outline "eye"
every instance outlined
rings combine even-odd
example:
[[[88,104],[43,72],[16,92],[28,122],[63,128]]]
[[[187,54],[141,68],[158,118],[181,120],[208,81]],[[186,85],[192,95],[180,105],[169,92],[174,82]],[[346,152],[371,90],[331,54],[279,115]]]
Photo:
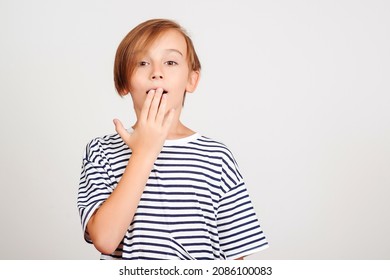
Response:
[[[140,61],[139,63],[138,61],[138,66],[145,66],[149,65],[149,62],[145,61]]]
[[[164,63],[169,66],[173,66],[178,65],[178,63],[174,61],[168,61]]]

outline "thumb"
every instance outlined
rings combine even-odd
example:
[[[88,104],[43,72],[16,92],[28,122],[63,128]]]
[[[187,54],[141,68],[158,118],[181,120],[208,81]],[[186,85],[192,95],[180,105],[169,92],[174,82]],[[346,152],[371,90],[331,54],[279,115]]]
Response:
[[[128,133],[119,119],[114,119],[113,121],[114,123],[116,132],[120,135],[122,139],[124,139]]]

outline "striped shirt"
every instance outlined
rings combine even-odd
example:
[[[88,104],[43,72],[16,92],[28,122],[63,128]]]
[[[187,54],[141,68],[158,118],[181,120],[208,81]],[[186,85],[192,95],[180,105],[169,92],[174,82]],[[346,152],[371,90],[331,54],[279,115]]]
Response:
[[[225,145],[195,133],[188,137],[175,140],[166,140],[151,172],[134,217],[123,239],[114,253],[110,255],[101,254],[101,259],[179,259],[188,260],[197,259],[201,260],[212,259],[234,259],[257,252],[269,247],[254,210],[244,182],[234,157]],[[88,222],[93,214],[111,194],[121,178],[132,152],[117,133],[94,139],[88,143],[83,158],[77,203],[86,242],[92,243],[86,228]]]

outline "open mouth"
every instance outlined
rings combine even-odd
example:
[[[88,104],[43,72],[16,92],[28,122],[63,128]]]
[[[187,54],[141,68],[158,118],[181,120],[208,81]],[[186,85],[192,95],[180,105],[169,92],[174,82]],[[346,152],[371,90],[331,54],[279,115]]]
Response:
[[[162,94],[167,94],[168,93],[164,88]],[[148,94],[150,90],[158,90],[156,89],[150,89],[146,91],[146,94]]]

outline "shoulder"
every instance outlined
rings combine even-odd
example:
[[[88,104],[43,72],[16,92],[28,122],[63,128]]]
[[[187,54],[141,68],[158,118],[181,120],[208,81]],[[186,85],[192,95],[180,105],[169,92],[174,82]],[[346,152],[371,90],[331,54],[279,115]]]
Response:
[[[223,159],[225,159],[230,162],[235,162],[233,154],[226,144],[224,144],[224,143],[205,136],[201,136],[197,139],[195,144],[212,153],[220,155]]]
[[[88,146],[92,147],[98,144],[100,145],[107,146],[113,145],[116,144],[123,142],[119,134],[115,133],[116,134],[109,134],[102,136],[96,137],[90,140],[87,145]]]
[[[223,186],[227,187],[225,190],[226,192],[232,189],[236,186],[241,182],[243,182],[243,178],[239,169],[239,167],[230,149],[223,143],[204,136],[201,136],[198,140],[210,149],[212,149],[215,154],[219,157],[221,165],[222,170],[221,170]]]
[[[102,136],[96,137],[90,140],[86,145],[85,149],[84,158],[90,161],[94,161],[94,159],[98,156],[118,147],[125,145],[125,144],[119,135],[120,134],[114,133],[116,134],[109,134]]]

